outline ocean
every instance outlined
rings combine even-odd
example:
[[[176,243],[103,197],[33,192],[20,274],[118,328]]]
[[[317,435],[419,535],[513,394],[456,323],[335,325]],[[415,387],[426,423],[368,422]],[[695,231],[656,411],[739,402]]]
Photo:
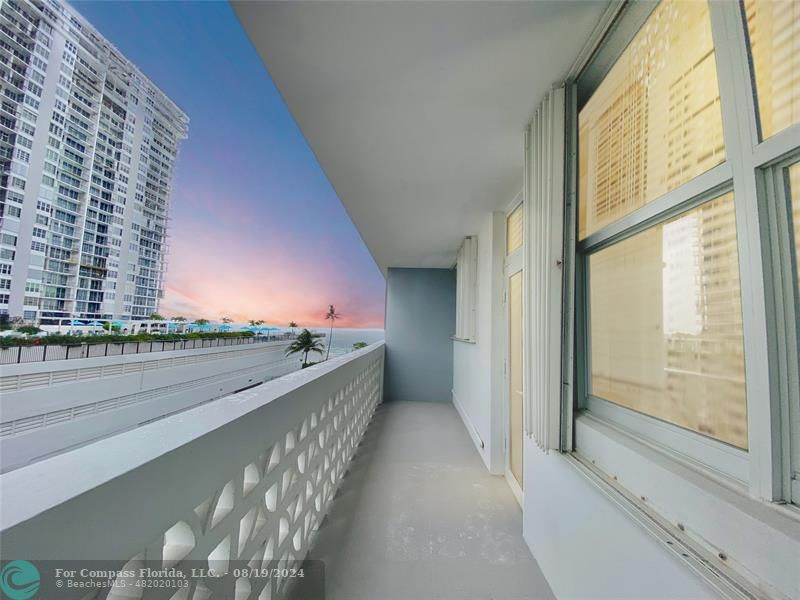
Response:
[[[384,339],[384,330],[380,329],[362,329],[334,328],[331,347],[331,356],[344,354],[350,352],[354,343],[362,341],[370,344]],[[326,336],[330,334],[330,329],[318,328],[312,328],[312,331],[326,334]],[[327,345],[328,340],[327,336],[324,340]]]
[[[335,356],[351,352],[353,344],[357,342],[364,342],[370,344],[384,339],[384,329],[376,329],[342,328],[334,328],[330,355]],[[327,336],[323,340],[326,346],[328,342],[329,328],[313,328],[309,328],[314,332],[323,333]],[[287,327],[277,327],[278,333],[288,332],[292,331]],[[234,331],[238,330],[246,324],[240,324],[236,323],[232,324]],[[295,328],[295,333],[302,331],[303,327]],[[317,357],[308,357],[312,360],[316,361]]]

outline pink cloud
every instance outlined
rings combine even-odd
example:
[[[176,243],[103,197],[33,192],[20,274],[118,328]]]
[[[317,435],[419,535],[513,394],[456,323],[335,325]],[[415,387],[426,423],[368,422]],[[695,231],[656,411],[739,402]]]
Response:
[[[251,319],[263,319],[271,324],[285,325],[292,320],[307,326],[325,325],[324,314],[329,303],[334,303],[343,316],[338,325],[345,327],[383,327],[383,306],[373,298],[365,299],[357,281],[350,281],[340,262],[341,258],[324,251],[324,242],[314,244],[300,252],[291,240],[271,232],[269,238],[256,243],[211,230],[202,225],[194,225],[176,233],[170,255],[165,297],[161,302],[160,311],[168,316],[180,315],[192,318],[217,319],[224,315],[241,322]]]

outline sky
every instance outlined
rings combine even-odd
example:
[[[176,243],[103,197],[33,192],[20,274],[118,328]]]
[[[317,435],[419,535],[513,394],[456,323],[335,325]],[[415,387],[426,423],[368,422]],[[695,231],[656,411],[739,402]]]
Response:
[[[292,320],[305,327],[324,324],[324,315],[330,303],[343,315],[337,326],[383,328],[385,281],[227,2],[185,2],[89,1],[72,2],[80,13],[190,116],[189,136],[180,146],[171,199],[171,235],[165,295],[158,311],[165,316],[217,319],[226,315],[239,322],[260,318],[274,325],[285,325]]]

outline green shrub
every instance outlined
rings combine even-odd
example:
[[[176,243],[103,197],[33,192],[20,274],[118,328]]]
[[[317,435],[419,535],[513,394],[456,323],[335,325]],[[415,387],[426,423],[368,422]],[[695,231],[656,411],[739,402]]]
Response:
[[[18,332],[31,335],[38,333],[41,331],[38,326],[30,325],[24,325],[16,328]]]

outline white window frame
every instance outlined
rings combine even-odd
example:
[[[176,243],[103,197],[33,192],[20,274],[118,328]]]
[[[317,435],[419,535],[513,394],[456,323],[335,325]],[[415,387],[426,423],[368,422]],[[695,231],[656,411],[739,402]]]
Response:
[[[778,357],[788,343],[772,322],[775,318],[775,306],[767,307],[767,300],[774,297],[777,275],[769,273],[775,264],[785,264],[785,259],[775,263],[769,247],[771,235],[761,233],[769,227],[770,212],[766,208],[774,204],[765,200],[765,182],[780,176],[782,169],[800,156],[800,126],[795,125],[762,142],[759,137],[753,86],[748,66],[749,62],[744,20],[738,3],[710,2],[711,25],[714,36],[726,150],[726,161],[658,198],[619,220],[591,234],[577,244],[579,349],[578,355],[588,357],[578,370],[578,407],[596,413],[622,427],[642,434],[646,440],[663,446],[747,486],[752,496],[773,501],[791,500],[786,484],[785,436],[777,426],[790,403],[780,383],[795,374],[778,364]],[[587,389],[590,378],[587,256],[732,190],[734,194],[740,262],[740,277],[746,362],[745,369],[748,404],[748,451],[741,451],[697,433],[691,432],[592,396]],[[649,11],[637,16],[638,25],[649,15]],[[593,74],[593,80],[596,85],[603,78]],[[769,390],[769,402],[764,402],[765,390]],[[604,70],[614,63],[609,59]],[[628,33],[631,37],[639,27]]]
[[[630,515],[646,516],[655,535],[726,597],[771,588],[791,597],[798,587],[795,559],[800,549],[800,487],[791,475],[800,471],[800,379],[798,359],[800,303],[790,234],[784,168],[800,160],[800,125],[794,125],[762,141],[760,137],[743,6],[737,2],[708,2],[715,49],[726,152],[726,161],[575,244],[572,252],[568,235],[565,239],[564,349],[570,360],[564,371],[565,387],[572,391],[562,402],[565,415],[574,407],[575,417],[562,425],[562,438],[575,443],[576,465],[618,501],[631,504]],[[590,371],[588,255],[733,190],[734,194],[742,302],[749,446],[747,452],[694,432],[592,396],[589,392]],[[586,101],[656,5],[652,3],[631,3],[619,14],[610,34],[594,54],[589,66],[567,85],[566,153],[567,199],[565,211],[569,235],[578,230],[574,201],[577,188],[577,118],[580,101]],[[717,557],[735,557],[736,569]]]
[[[768,243],[767,248],[768,270],[766,274],[771,284],[772,291],[767,304],[774,330],[778,351],[775,356],[778,379],[778,424],[775,429],[782,426],[781,469],[777,476],[782,478],[776,486],[782,491],[784,500],[800,506],[800,294],[798,278],[798,262],[800,258],[796,255],[794,239],[795,230],[800,231],[800,224],[792,222],[792,201],[789,188],[788,169],[793,166],[800,166],[800,148],[794,148],[791,152],[779,154],[778,158],[766,164],[758,165],[757,181],[768,224]],[[793,190],[796,195],[800,190]]]

